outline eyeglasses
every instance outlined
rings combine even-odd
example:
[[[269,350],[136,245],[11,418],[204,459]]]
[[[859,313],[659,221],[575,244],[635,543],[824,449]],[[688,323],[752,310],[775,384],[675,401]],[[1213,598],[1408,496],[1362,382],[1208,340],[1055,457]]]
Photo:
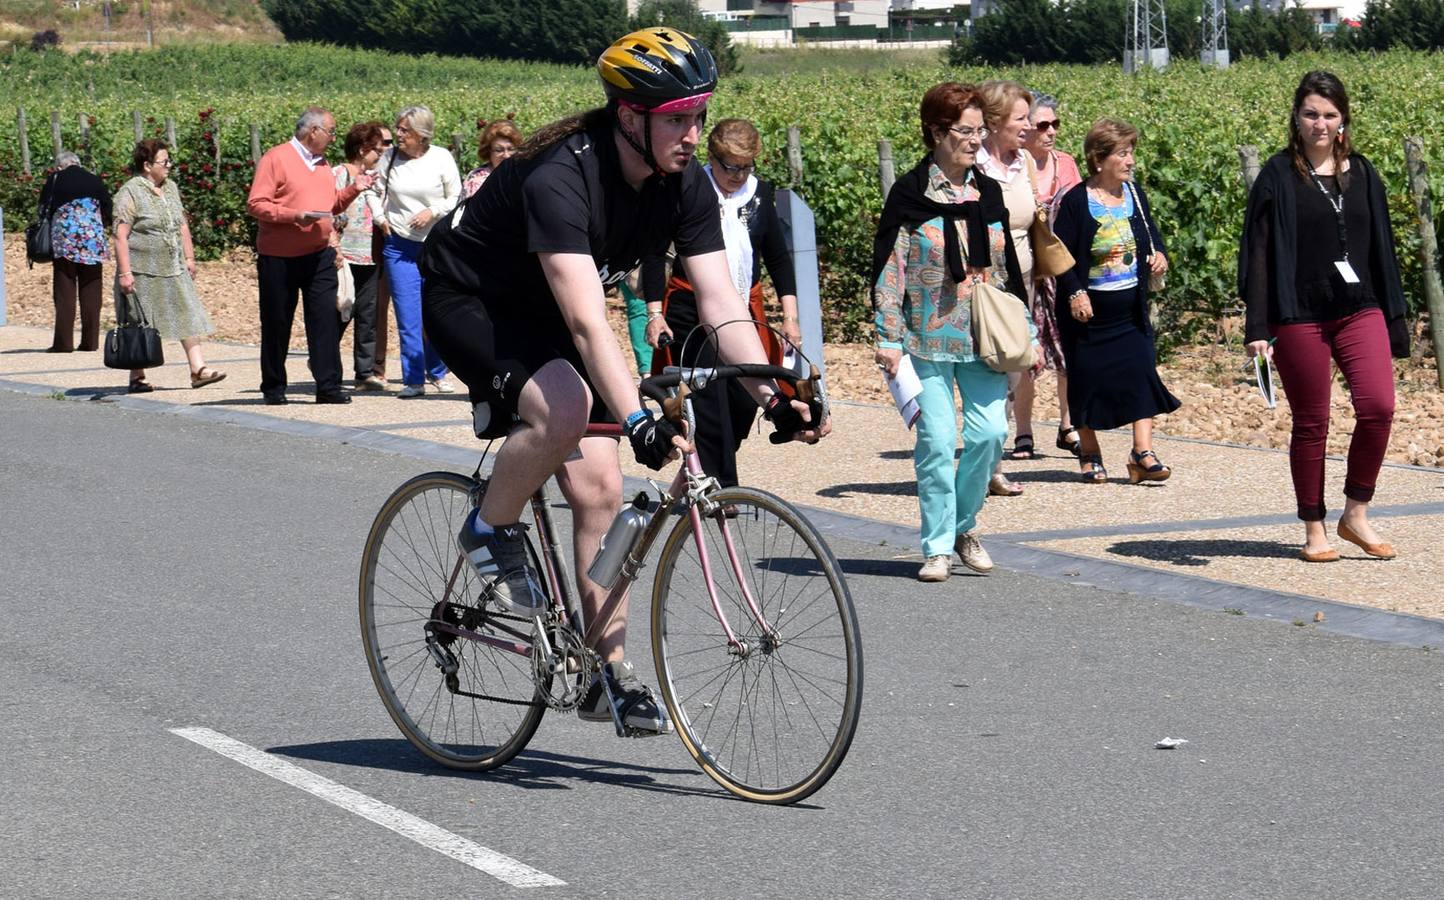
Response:
[[[719,159],[713,160],[726,172],[733,175],[750,175],[755,171],[756,167],[755,163],[751,163],[742,165],[733,165]]]
[[[336,136],[337,128],[333,127],[329,129],[316,125],[314,128],[324,133],[333,138]]]
[[[1034,123],[1033,127],[1039,131],[1052,130],[1057,131],[1060,126],[1060,119],[1055,119],[1050,121],[1047,120]]]
[[[158,167],[168,168],[173,165],[172,160],[168,159],[159,159],[151,161],[151,165]]]
[[[969,140],[975,138],[979,140],[983,140],[987,138],[989,131],[986,127],[970,128],[972,127],[949,127],[948,130],[956,135],[963,140]]]
[[[381,148],[389,147],[393,146],[394,142],[392,139],[383,139],[380,143]]]

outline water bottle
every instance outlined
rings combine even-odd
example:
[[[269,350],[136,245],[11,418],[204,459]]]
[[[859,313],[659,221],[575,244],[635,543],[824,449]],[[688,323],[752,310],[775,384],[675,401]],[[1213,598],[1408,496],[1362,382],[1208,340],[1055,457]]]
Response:
[[[639,492],[632,502],[621,510],[604,536],[596,557],[587,570],[588,578],[606,589],[610,589],[620,574],[627,558],[636,547],[652,516],[649,498],[645,492]]]

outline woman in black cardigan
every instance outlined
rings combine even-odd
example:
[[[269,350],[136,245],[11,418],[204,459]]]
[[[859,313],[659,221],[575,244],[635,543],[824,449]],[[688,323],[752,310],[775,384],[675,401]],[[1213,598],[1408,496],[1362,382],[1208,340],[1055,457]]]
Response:
[[[761,135],[749,121],[735,118],[720,121],[709,134],[707,172],[717,192],[728,262],[739,294],[747,301],[754,321],[766,323],[760,274],[764,262],[784,312],[779,329],[786,340],[801,347],[794,269],[778,215],[773,186],[755,177],[755,160],[761,150]],[[679,259],[668,279],[664,257],[643,259],[641,286],[648,307],[647,342],[654,347],[653,373],[680,360],[682,365],[712,365],[715,358],[715,339],[702,332],[692,333],[700,321],[695,296]],[[751,428],[757,406],[736,379],[728,379],[693,393],[693,408],[698,421],[697,447],[703,470],[725,486],[737,486],[736,453]],[[770,363],[782,364],[785,348],[771,328],[757,328]],[[678,342],[668,347],[658,347],[663,335]]]
[[[1275,362],[1293,417],[1290,462],[1299,519],[1305,523],[1304,562],[1328,562],[1340,559],[1325,530],[1324,473],[1333,379],[1331,361],[1336,361],[1348,384],[1356,421],[1348,453],[1344,507],[1336,533],[1374,558],[1391,559],[1397,554],[1371,527],[1366,513],[1389,442],[1395,399],[1392,357],[1409,356],[1406,307],[1390,226],[1385,187],[1368,159],[1352,152],[1349,138],[1350,108],[1343,84],[1331,73],[1319,71],[1306,74],[1296,90],[1289,125],[1289,146],[1266,162],[1249,195],[1240,253],[1239,288],[1246,305],[1245,339],[1251,357],[1261,353]]]
[[[1131,424],[1134,444],[1127,463],[1131,483],[1166,480],[1171,473],[1152,449],[1152,417],[1176,410],[1180,405],[1159,379],[1148,300],[1150,278],[1162,278],[1168,267],[1163,242],[1152,219],[1145,194],[1131,182],[1138,131],[1125,121],[1104,118],[1092,125],[1083,147],[1090,177],[1070,190],[1061,201],[1053,230],[1074,256],[1075,267],[1057,277],[1056,313],[1068,372],[1068,406],[1082,443],[1080,462],[1082,480],[1090,484],[1107,482],[1096,432]]]

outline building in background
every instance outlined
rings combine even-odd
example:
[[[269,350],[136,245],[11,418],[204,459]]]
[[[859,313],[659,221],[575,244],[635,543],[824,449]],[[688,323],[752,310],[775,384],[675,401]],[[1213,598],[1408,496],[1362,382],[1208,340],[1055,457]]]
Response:
[[[819,46],[870,47],[945,46],[967,21],[971,6],[951,0],[698,0],[702,13],[725,23],[735,43],[766,47]],[[634,12],[640,0],[628,0],[629,12]]]

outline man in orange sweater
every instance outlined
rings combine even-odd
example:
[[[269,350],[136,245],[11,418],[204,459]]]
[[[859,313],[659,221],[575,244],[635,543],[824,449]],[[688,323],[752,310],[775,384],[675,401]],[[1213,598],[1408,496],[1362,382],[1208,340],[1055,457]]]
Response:
[[[332,216],[345,210],[361,191],[371,188],[373,178],[365,173],[356,177],[352,185],[339,192],[323,153],[336,136],[335,117],[322,107],[309,107],[298,119],[293,139],[268,150],[259,161],[248,198],[247,211],[260,222],[257,240],[261,345],[261,391],[268,406],[287,403],[285,364],[298,294],[301,298],[308,350],[308,364],[315,381],[317,403],[350,403],[350,396],[341,390],[340,321],[337,304],[339,258],[330,244]]]

